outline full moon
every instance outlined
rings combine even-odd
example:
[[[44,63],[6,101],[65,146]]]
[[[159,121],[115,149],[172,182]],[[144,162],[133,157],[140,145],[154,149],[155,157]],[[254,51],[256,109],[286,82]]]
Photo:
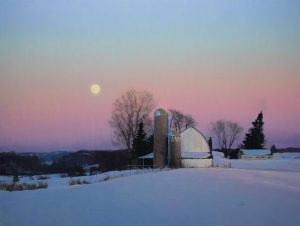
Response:
[[[90,91],[92,94],[96,94],[95,95],[100,93],[101,89],[100,85],[96,84],[92,84],[90,87]]]

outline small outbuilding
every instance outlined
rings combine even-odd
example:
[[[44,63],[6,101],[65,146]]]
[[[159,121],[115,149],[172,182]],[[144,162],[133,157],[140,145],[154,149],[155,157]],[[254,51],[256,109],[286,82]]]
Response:
[[[272,153],[270,149],[241,149],[241,157],[242,159],[253,160],[259,160],[268,159],[272,159],[273,157]]]
[[[154,167],[153,166],[153,153],[153,152],[146,155],[142,156],[138,158],[139,165],[143,167],[142,168]]]

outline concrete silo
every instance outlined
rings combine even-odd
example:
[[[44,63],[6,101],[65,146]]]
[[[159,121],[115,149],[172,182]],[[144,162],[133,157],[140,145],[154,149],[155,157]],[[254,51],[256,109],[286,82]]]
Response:
[[[168,146],[168,127],[169,129],[168,120],[168,113],[163,109],[159,109],[155,111],[154,116],[154,144],[153,151],[154,155],[153,164],[154,168],[164,168],[167,162]]]
[[[170,152],[170,154],[169,159],[170,157],[169,163],[171,168],[180,168],[181,166],[181,137],[179,133],[175,131],[173,131],[169,138]]]

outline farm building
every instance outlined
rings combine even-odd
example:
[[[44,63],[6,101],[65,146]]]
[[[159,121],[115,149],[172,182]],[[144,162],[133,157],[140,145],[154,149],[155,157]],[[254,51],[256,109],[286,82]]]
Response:
[[[169,141],[170,149],[166,152],[170,153],[168,160],[168,165],[176,168],[180,167],[187,168],[199,168],[212,167],[213,160],[212,158],[211,149],[209,143],[201,132],[196,129],[192,127],[190,127],[185,130],[179,134],[173,132],[169,137]],[[140,164],[146,167],[153,163],[153,153],[151,153],[146,155],[139,158]],[[179,153],[179,161],[175,159],[178,159],[178,151]]]
[[[138,164],[144,168],[151,167],[153,166],[153,153],[153,152],[146,155],[142,156],[138,158]]]
[[[212,165],[212,159],[211,148],[208,142],[202,133],[196,129],[192,127],[189,127],[181,133],[181,151],[182,167],[187,168],[194,168],[211,167]]]
[[[241,149],[241,158],[244,159],[249,159],[247,160],[256,159],[254,160],[261,159],[272,159],[273,157],[271,150],[267,149]]]
[[[139,161],[143,166],[147,166],[153,160],[153,167],[158,168],[162,168],[168,166],[175,168],[183,167],[186,168],[190,168],[211,167],[213,163],[212,158],[212,151],[211,142],[208,142],[202,133],[196,129],[192,127],[186,129],[180,133],[174,131],[170,133],[170,129],[168,113],[162,109],[158,109],[154,114],[154,144],[153,153],[140,157],[139,156]]]

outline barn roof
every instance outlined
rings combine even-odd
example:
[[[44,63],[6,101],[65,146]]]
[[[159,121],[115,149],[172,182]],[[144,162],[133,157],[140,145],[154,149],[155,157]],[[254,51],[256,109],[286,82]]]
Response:
[[[182,152],[181,154],[181,158],[186,159],[205,159],[211,156],[212,155],[208,152]],[[153,153],[149,153],[149,154],[139,157],[139,159],[153,159]]]
[[[201,134],[204,139],[208,142],[206,138],[203,133],[199,130],[192,126],[191,126],[187,128],[185,128],[182,132],[181,130],[180,134],[183,134],[185,131],[190,130],[192,129],[196,131],[200,134]]]
[[[181,157],[184,159],[205,159],[211,156],[212,155],[208,152],[181,152]]]
[[[210,147],[208,142],[204,135],[198,130],[193,127],[190,127],[181,132],[181,152],[203,152],[205,153],[210,152]]]
[[[272,152],[268,149],[243,149],[241,150],[243,155],[256,156],[270,155],[271,153]]]

